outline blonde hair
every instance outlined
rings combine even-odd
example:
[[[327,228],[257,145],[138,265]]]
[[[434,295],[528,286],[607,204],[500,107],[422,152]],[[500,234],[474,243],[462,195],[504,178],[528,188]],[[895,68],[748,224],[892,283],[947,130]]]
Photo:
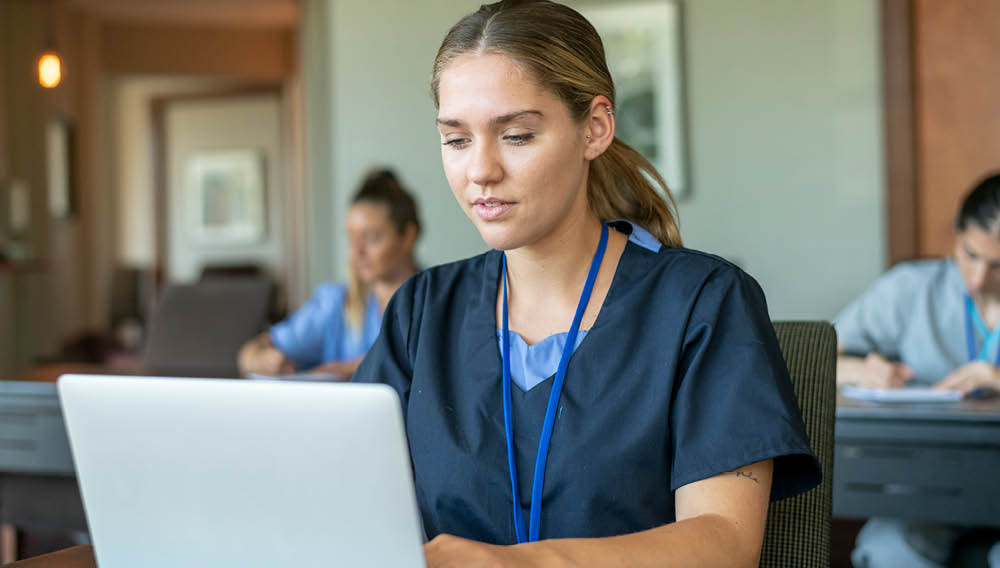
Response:
[[[615,105],[615,87],[606,63],[603,43],[593,26],[574,9],[547,0],[507,0],[481,6],[479,10],[466,16],[451,28],[440,47],[433,65],[431,89],[435,106],[439,108],[439,85],[443,71],[459,56],[469,53],[495,53],[508,56],[542,86],[557,95],[566,105],[571,115],[578,121],[585,120],[595,96],[604,95]],[[603,220],[625,218],[642,226],[668,247],[680,247],[682,243],[676,217],[676,204],[663,178],[649,161],[616,137],[605,152],[591,162],[588,180],[588,203],[593,212]]]
[[[351,204],[368,203],[385,206],[390,221],[401,236],[409,225],[415,225],[419,234],[421,226],[417,204],[413,197],[403,186],[392,170],[387,168],[374,168],[365,175],[359,189],[353,197]],[[349,326],[354,330],[362,329],[366,304],[372,292],[372,286],[362,280],[352,261],[348,267],[348,284],[345,311]]]

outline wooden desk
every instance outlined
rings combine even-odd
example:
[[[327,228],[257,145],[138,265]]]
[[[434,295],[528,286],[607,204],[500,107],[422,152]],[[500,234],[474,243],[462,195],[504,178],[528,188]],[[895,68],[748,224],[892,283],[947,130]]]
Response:
[[[57,552],[36,557],[5,565],[4,568],[97,568],[92,546],[77,546]]]
[[[996,484],[996,473],[1000,468],[1000,398],[952,403],[896,404],[875,403],[838,397],[836,420],[833,512],[836,518],[864,518],[878,516],[961,525],[1000,527],[1000,484]]]

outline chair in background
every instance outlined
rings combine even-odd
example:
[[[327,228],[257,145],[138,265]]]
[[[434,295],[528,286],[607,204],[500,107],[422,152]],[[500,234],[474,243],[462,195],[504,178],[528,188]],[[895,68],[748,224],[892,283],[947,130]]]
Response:
[[[819,486],[805,493],[770,504],[760,566],[767,568],[805,567],[829,567],[831,551],[832,482],[834,447],[834,430],[836,403],[836,362],[837,342],[833,327],[828,322],[775,322],[774,326],[790,375],[813,451],[822,466],[823,481]]]
[[[212,377],[238,377],[237,354],[242,344],[265,328],[276,287],[271,279],[258,277],[218,277],[203,280],[195,284],[168,286],[153,311],[143,357],[143,372],[156,375]]]

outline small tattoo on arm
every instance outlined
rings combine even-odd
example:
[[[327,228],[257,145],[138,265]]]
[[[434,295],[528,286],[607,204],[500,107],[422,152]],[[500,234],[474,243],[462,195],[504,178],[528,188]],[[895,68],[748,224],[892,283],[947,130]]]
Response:
[[[752,472],[735,471],[736,476],[749,479],[753,481],[754,483],[759,484],[759,480],[754,476]]]

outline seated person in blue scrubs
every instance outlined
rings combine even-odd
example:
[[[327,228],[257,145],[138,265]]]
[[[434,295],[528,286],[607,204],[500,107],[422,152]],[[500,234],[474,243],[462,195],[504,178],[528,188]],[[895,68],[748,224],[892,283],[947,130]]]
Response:
[[[349,379],[378,335],[384,309],[399,286],[417,271],[413,250],[420,232],[420,224],[415,200],[390,170],[376,170],[368,175],[353,198],[346,220],[350,246],[349,284],[326,283],[319,286],[310,300],[291,316],[245,344],[238,355],[242,374],[282,375],[298,371],[333,374],[342,379]]]
[[[682,248],[670,193],[651,163],[615,137],[615,91],[598,33],[578,12],[548,1],[492,3],[461,19],[446,35],[433,65],[432,84],[445,175],[459,206],[494,251],[424,271],[403,285],[388,306],[381,332],[353,380],[389,384],[401,396],[423,524],[430,542],[424,546],[428,566],[758,566],[768,503],[813,488],[820,479],[760,287],[750,276],[722,258]]]
[[[905,262],[893,267],[838,315],[835,322],[841,354],[837,366],[837,383],[889,388],[914,385],[961,390],[966,395],[983,396],[1000,390],[1000,257],[1000,174],[983,179],[964,199],[957,217],[953,257]],[[876,567],[889,566],[944,567],[956,541],[966,531],[957,527],[910,523],[892,519],[871,519],[859,534],[853,556],[855,566]],[[991,550],[991,567],[1000,568],[1000,545]]]

